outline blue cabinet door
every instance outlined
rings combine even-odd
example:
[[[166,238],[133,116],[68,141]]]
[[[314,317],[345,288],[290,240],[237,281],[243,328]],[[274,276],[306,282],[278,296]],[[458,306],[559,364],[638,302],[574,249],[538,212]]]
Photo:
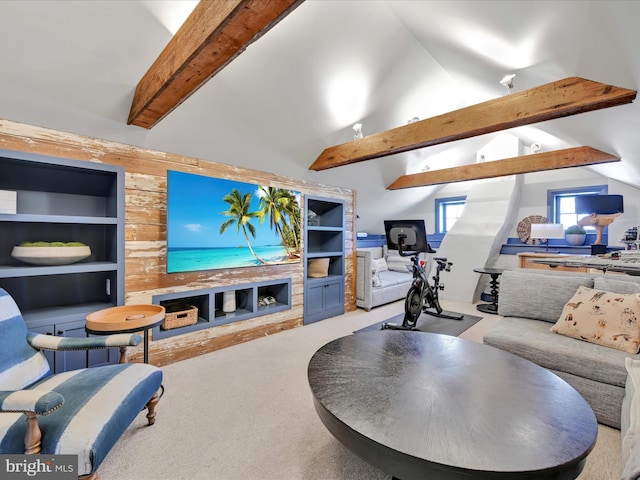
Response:
[[[317,283],[316,285],[310,286],[306,289],[304,301],[305,317],[304,315],[305,323],[311,323],[321,319],[324,311],[325,297],[325,285],[321,283]]]
[[[335,310],[343,309],[338,313],[333,313],[333,315],[337,314],[344,313],[344,301],[343,284],[342,280],[337,282],[329,283],[325,285],[325,310],[335,312]]]

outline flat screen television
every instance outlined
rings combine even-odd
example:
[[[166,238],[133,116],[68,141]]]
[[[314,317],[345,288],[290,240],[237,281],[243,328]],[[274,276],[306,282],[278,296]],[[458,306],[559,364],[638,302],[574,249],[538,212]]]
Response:
[[[399,250],[399,243],[401,239],[403,243],[402,248],[402,252],[431,252],[428,244],[426,230],[424,220],[385,220],[384,223],[387,246],[389,250]]]
[[[169,170],[167,181],[167,272],[172,273],[294,263],[300,262],[300,193],[292,190]]]

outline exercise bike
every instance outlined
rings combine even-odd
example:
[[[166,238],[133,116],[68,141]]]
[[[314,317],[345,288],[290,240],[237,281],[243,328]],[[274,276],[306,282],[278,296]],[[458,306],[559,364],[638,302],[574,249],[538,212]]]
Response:
[[[448,261],[446,257],[434,257],[433,259],[436,263],[436,274],[432,277],[434,282],[433,287],[429,282],[424,267],[425,262],[419,259],[419,251],[403,252],[404,238],[401,234],[398,238],[398,249],[399,255],[405,257],[410,256],[412,263],[413,282],[407,293],[405,300],[405,312],[402,324],[384,323],[381,329],[414,330],[419,316],[423,312],[436,317],[458,320],[462,320],[463,315],[443,313],[443,310],[439,303],[438,292],[444,289],[444,285],[440,283],[440,272],[444,270],[449,272],[453,263]],[[427,253],[435,253],[435,252],[427,242]]]

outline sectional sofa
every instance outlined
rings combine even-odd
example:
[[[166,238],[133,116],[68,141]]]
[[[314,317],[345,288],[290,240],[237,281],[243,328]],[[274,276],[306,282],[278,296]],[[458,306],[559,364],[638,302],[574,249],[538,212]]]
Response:
[[[504,317],[484,335],[484,343],[517,354],[554,372],[574,387],[590,404],[599,422],[620,429],[622,404],[625,396],[625,383],[627,379],[626,359],[640,360],[640,355],[592,342],[606,338],[601,332],[579,332],[576,320],[580,308],[585,311],[601,313],[603,309],[624,299],[626,295],[640,292],[640,277],[616,274],[559,272],[528,269],[506,270],[501,276],[498,313]],[[589,296],[586,301],[570,302],[581,286]],[[618,317],[604,314],[600,318],[608,321],[608,328],[617,328]],[[573,337],[553,332],[551,328],[557,323],[562,328],[570,328]],[[625,319],[631,322],[640,322],[640,316],[624,310]],[[623,343],[629,341],[618,335],[611,336],[624,347]],[[601,292],[612,292],[613,295],[599,296]]]

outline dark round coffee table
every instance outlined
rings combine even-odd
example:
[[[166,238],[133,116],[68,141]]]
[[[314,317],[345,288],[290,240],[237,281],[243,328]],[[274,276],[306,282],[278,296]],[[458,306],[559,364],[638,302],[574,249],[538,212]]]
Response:
[[[547,370],[512,354],[492,347],[455,337],[428,333],[384,330],[358,333],[332,341],[321,348],[313,355],[308,367],[308,377],[317,413],[328,430],[342,443],[366,461],[392,476],[403,480],[420,479],[575,479],[583,469],[586,457],[594,446],[597,434],[597,423],[593,412],[584,399],[567,383]]]

